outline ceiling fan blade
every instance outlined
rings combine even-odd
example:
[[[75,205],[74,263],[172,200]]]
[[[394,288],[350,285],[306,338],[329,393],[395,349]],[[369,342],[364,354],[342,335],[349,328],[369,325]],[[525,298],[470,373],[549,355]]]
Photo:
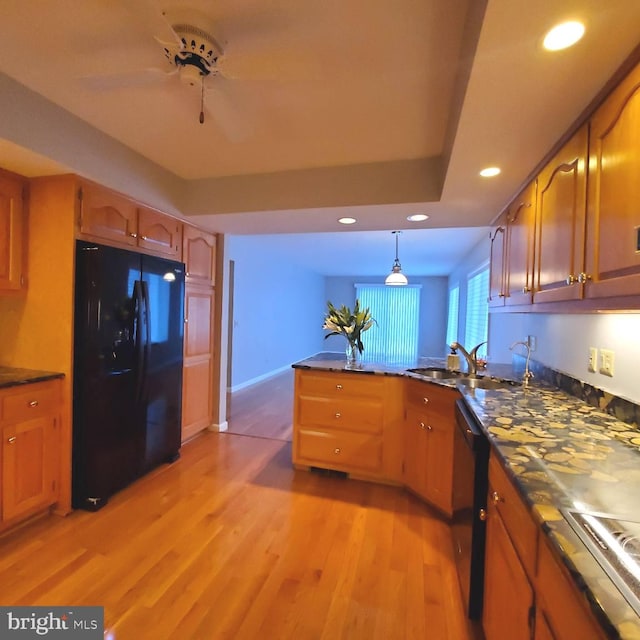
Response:
[[[163,84],[171,80],[178,75],[178,69],[174,69],[167,71],[156,68],[147,68],[149,69],[138,70],[127,72],[120,72],[108,74],[83,76],[79,78],[80,83],[88,89],[99,91],[150,86]]]
[[[238,52],[227,49],[224,55],[219,58],[216,64],[217,69],[221,75],[228,79],[235,80],[267,80],[279,82],[291,82],[317,80],[322,78],[322,74],[326,71],[320,61],[305,59],[285,51],[277,52],[258,52],[254,53]]]
[[[162,43],[169,43],[174,46],[182,47],[182,42],[180,38],[173,29],[165,11],[160,6],[158,0],[138,0],[134,3],[128,2],[129,8],[137,17],[147,25],[148,31],[154,35],[156,39]]]
[[[240,108],[238,101],[234,101],[229,93],[230,88],[223,78],[216,77],[213,82],[206,90],[204,103],[205,113],[213,119],[224,135],[231,142],[238,143],[247,139],[253,132],[253,120],[245,109]]]

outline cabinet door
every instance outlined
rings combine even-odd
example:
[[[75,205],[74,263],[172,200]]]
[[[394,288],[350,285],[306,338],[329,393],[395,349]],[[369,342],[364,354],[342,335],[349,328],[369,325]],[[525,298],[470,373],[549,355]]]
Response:
[[[616,89],[595,113],[591,121],[589,152],[590,156],[589,177],[587,254],[585,297],[592,298],[640,295],[640,154],[640,66],[638,66]]]
[[[100,240],[107,240],[120,245],[131,247],[137,246],[137,208],[135,204],[125,197],[94,185],[87,185],[82,188],[81,193],[79,233]]]
[[[412,491],[423,498],[427,499],[428,493],[428,479],[429,475],[427,471],[428,460],[429,434],[424,417],[412,410],[408,410],[406,423],[404,429],[405,434],[404,445],[403,482]]]
[[[55,502],[57,493],[56,471],[58,463],[57,423],[55,418],[45,416],[3,427],[2,464],[2,519],[6,521],[18,518]]]
[[[510,205],[507,211],[507,257],[505,270],[507,277],[505,304],[510,305],[530,304],[532,302],[534,270],[534,243],[537,182],[535,180],[525,188]]]
[[[507,243],[506,242],[506,217],[502,215],[496,226],[492,229],[490,233],[489,290],[488,302],[490,307],[504,306],[505,302],[505,255]]]
[[[482,626],[487,640],[531,640],[531,619],[534,601],[534,593],[495,505],[489,502],[487,509],[488,513],[485,558],[485,578]]]
[[[427,425],[428,439],[426,466],[426,478],[427,488],[426,499],[432,504],[447,514],[452,515],[453,475],[453,425],[444,423],[436,417]]]
[[[178,220],[156,211],[145,208],[138,208],[138,247],[148,250],[156,254],[177,260],[181,260],[181,237],[182,225]]]
[[[214,234],[207,233],[185,224],[183,235],[183,260],[186,266],[186,280],[189,282],[213,285],[215,278],[216,244],[216,238]]]
[[[581,274],[584,268],[585,217],[586,213],[586,185],[588,128],[584,125],[547,165],[538,176],[536,273],[533,299],[534,303],[581,299],[582,295]]]
[[[24,234],[26,230],[23,221],[23,185],[21,181],[3,174],[0,177],[0,290],[19,290],[24,284],[23,263]]]

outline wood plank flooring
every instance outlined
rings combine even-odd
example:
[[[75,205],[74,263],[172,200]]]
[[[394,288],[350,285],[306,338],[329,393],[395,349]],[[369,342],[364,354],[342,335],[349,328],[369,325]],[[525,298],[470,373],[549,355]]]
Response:
[[[253,386],[254,409],[234,399],[231,428],[251,433],[250,422],[264,429],[251,435],[205,433],[184,446],[179,462],[161,467],[121,492],[96,514],[78,511],[65,518],[47,517],[0,538],[0,605],[104,605],[106,622],[117,640],[294,640],[470,640],[474,637],[463,615],[448,525],[421,502],[403,490],[292,469],[290,444],[281,425],[272,430],[283,437],[266,437],[270,426],[284,420],[264,412],[256,395],[275,401],[277,382]],[[281,398],[282,414],[292,413]]]

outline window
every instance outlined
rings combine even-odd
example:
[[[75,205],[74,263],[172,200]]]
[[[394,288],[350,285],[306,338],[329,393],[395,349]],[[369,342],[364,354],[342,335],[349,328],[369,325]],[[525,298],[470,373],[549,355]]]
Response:
[[[410,285],[398,287],[391,287],[383,285],[356,284],[356,295],[360,302],[361,307],[369,307],[376,322],[363,336],[364,350],[363,359],[389,363],[396,362],[402,363],[411,362],[418,357],[420,286]]]
[[[487,264],[469,278],[467,290],[466,320],[464,346],[469,350],[482,342],[487,340],[488,332],[488,308],[489,280],[489,269]],[[479,349],[478,355],[486,356],[486,345]]]
[[[446,341],[448,345],[458,340],[458,330],[459,308],[459,285],[456,285],[455,287],[449,290],[448,313],[447,324]]]

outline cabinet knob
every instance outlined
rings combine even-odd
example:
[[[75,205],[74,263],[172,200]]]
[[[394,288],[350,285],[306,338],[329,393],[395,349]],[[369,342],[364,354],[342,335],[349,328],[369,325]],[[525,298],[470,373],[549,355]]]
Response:
[[[335,448],[333,453],[337,455],[341,453],[341,449],[339,448]]]
[[[129,236],[132,238],[136,238],[138,237],[137,233],[129,233]]]
[[[498,294],[499,299],[500,298],[502,298],[506,297],[504,293],[503,294],[502,292]]]
[[[423,397],[422,401],[424,405],[425,404],[428,404],[429,400],[427,397]]]
[[[15,442],[17,438],[15,437],[17,436],[12,436],[8,438],[8,443],[11,444]]]
[[[426,424],[425,426],[424,422],[420,422],[419,424],[419,428],[423,430],[426,428]]]
[[[493,493],[492,491],[491,497],[494,504],[498,504],[499,502],[503,501],[502,497],[497,493],[499,492],[494,491]]]
[[[487,513],[485,509],[480,509],[479,512],[478,516],[481,521],[486,521],[487,519]]]
[[[39,405],[39,401],[37,400],[33,400],[28,403],[28,406],[31,408],[37,407]]]
[[[592,279],[591,275],[584,273],[586,272],[581,272],[578,277],[578,282],[582,284],[583,284]]]
[[[431,425],[427,425],[427,427],[426,427],[428,431],[432,431],[432,427]]]
[[[566,284],[569,285],[575,284],[578,280],[578,278],[572,274],[569,274],[566,279]]]
[[[336,384],[336,389],[338,390],[342,390],[342,388],[343,388],[341,384]]]
[[[525,294],[530,293],[531,291],[531,287],[525,286],[522,289],[522,293]]]
[[[145,241],[148,240],[148,237],[144,235],[139,236],[141,237],[141,239]]]
[[[187,276],[185,277],[190,277],[191,275],[189,271],[187,271],[185,275]]]
[[[336,412],[335,415],[335,416],[338,420],[341,416],[341,413],[340,412]]]

